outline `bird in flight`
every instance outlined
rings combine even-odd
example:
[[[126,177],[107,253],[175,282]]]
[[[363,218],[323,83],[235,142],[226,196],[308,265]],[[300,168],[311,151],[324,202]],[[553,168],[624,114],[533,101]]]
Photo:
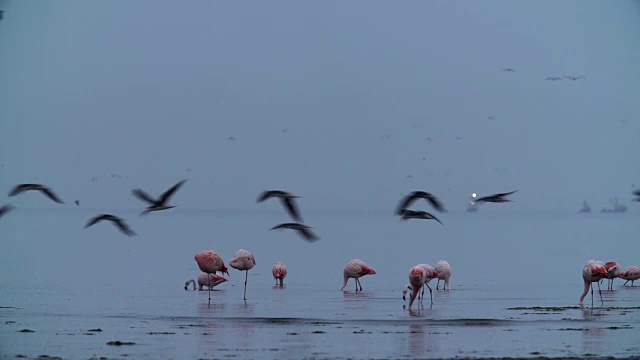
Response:
[[[555,76],[553,77],[549,77],[545,78],[545,80],[556,81],[562,80],[562,78],[560,77]]]
[[[4,216],[5,215],[9,212],[15,209],[15,208],[16,207],[11,204],[6,204],[1,207],[0,208],[0,217]]]
[[[34,190],[40,191],[49,198],[55,202],[62,204],[64,203],[51,189],[43,185],[39,184],[18,184],[9,192],[9,196],[14,196],[26,191]]]
[[[296,230],[301,237],[310,242],[313,242],[319,240],[319,237],[311,231],[311,227],[298,223],[284,223],[275,226],[269,230],[282,229],[287,229]]]
[[[257,200],[258,203],[262,202],[270,198],[275,197],[279,198],[282,204],[288,212],[292,218],[298,222],[302,222],[302,218],[298,209],[294,201],[295,198],[299,198],[300,197],[287,192],[278,190],[269,190],[261,193]]]
[[[513,201],[505,198],[505,197],[516,192],[517,190],[514,191],[505,193],[499,193],[483,197],[474,200],[472,201],[476,203],[481,202],[487,202],[498,203],[509,202]]]
[[[502,71],[507,72],[516,72],[515,69],[511,68],[505,68],[503,69],[502,70]]]
[[[635,201],[640,202],[640,189],[637,189],[632,192],[636,197],[631,201]]]
[[[157,199],[155,199],[141,189],[136,189],[132,190],[132,193],[141,200],[146,202],[150,204],[140,215],[144,215],[154,211],[160,211],[176,207],[174,206],[169,206],[168,203],[171,198],[175,193],[187,180],[186,179],[179,182],[172,187],[166,191]]]
[[[123,233],[128,236],[133,236],[138,234],[132,231],[122,218],[109,214],[101,214],[97,216],[90,219],[85,226],[85,229],[103,220],[110,221]]]
[[[430,193],[423,191],[413,191],[404,197],[399,203],[396,209],[396,215],[402,215],[403,210],[407,208],[416,200],[420,198],[426,199],[438,212],[446,212],[446,211],[441,201],[434,195]]]
[[[430,213],[429,213],[425,211],[415,211],[411,210],[403,209],[401,215],[403,220],[405,221],[409,219],[427,219],[427,220],[431,219],[436,221],[443,225],[443,224],[440,220]]]
[[[584,79],[586,76],[583,75],[579,76],[574,76],[564,75],[563,74],[564,78],[569,79],[573,81],[575,81],[580,79]]]

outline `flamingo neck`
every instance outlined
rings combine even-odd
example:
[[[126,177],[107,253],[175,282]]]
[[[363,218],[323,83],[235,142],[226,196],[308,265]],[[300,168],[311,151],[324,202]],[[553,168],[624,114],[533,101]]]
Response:
[[[413,287],[410,299],[409,305],[409,309],[411,309],[412,305],[420,290],[420,287],[416,287],[418,286],[414,287]]]
[[[579,302],[580,303],[582,304],[591,286],[591,283],[585,280],[584,281],[584,288],[583,292],[580,297]]]
[[[347,274],[344,274],[344,281],[342,286],[340,290],[344,289],[344,287],[346,287],[349,277]]]
[[[185,284],[185,290],[187,290],[189,285],[191,284],[193,285],[193,289],[195,292],[196,288],[196,284],[195,280],[192,279],[188,280]]]

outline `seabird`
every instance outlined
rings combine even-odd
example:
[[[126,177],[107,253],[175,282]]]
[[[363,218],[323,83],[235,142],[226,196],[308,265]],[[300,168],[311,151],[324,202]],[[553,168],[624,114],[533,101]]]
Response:
[[[154,211],[160,211],[176,207],[167,205],[170,199],[174,194],[187,180],[186,179],[179,182],[175,185],[163,193],[157,200],[153,198],[147,193],[140,189],[136,189],[132,190],[133,195],[146,202],[150,204],[145,211],[141,212],[141,216]]]
[[[43,185],[39,184],[18,184],[9,192],[9,196],[14,196],[26,191],[35,190],[41,191],[43,193],[52,200],[57,203],[64,204],[64,202],[49,188]]]
[[[138,235],[130,229],[128,225],[124,221],[124,220],[116,216],[109,214],[101,214],[89,220],[87,224],[85,225],[85,229],[101,221],[105,220],[110,221],[119,228],[119,230],[128,236]]]
[[[555,77],[549,77],[545,78],[545,80],[556,81],[562,80],[562,78],[560,77],[553,76]]]
[[[640,202],[640,189],[637,189],[632,192],[636,197],[631,201],[635,201]]]
[[[415,211],[411,210],[403,209],[401,214],[402,216],[402,220],[407,221],[405,220],[412,219],[431,219],[436,221],[443,225],[443,223],[437,218],[433,215],[427,212],[423,211]]]
[[[311,227],[298,223],[284,223],[275,226],[269,230],[280,229],[289,229],[296,230],[301,237],[310,242],[315,242],[313,241],[319,240],[319,237],[309,230]]]
[[[15,209],[15,208],[16,207],[11,204],[6,204],[1,207],[0,208],[0,217],[4,216],[5,215],[9,212]]]
[[[476,203],[483,202],[489,202],[496,203],[511,202],[512,200],[505,199],[504,197],[514,193],[519,190],[515,190],[515,191],[504,193],[499,193],[483,197],[474,200],[472,201]]]
[[[423,198],[430,202],[430,203],[437,211],[442,212],[446,212],[443,205],[438,198],[434,195],[430,193],[423,191],[413,191],[407,195],[400,201],[396,210],[396,215],[402,215],[402,211],[410,206],[415,200],[419,198]]]
[[[284,191],[276,190],[269,190],[261,193],[257,200],[258,203],[262,202],[272,197],[280,198],[282,204],[286,209],[292,218],[298,222],[302,222],[302,219],[299,210],[293,200],[300,197]]]
[[[575,77],[577,76],[562,75],[565,76],[563,77],[569,79],[573,81],[580,80],[578,79],[583,79],[586,77],[583,75]]]
[[[517,72],[512,68],[506,68],[502,69],[502,71],[509,72]]]

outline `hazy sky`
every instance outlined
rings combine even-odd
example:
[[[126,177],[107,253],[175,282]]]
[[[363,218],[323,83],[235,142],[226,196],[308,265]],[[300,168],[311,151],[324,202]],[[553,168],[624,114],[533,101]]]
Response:
[[[401,193],[420,188],[439,195],[451,210],[462,210],[471,191],[483,194],[521,189],[510,209],[547,208],[575,211],[586,198],[596,210],[607,205],[607,198],[617,196],[628,205],[632,184],[640,185],[640,65],[640,4],[636,1],[402,1],[276,1],[229,2],[217,1],[1,1],[0,8],[5,11],[0,27],[0,189],[5,192],[18,182],[41,182],[51,186],[69,203],[78,198],[84,206],[97,208],[140,207],[141,203],[130,195],[131,188],[142,187],[156,195],[183,178],[190,179],[174,202],[185,208],[255,208],[255,198],[262,189],[286,189],[304,197],[306,209],[393,209]],[[36,196],[1,197],[22,207],[48,207],[56,205]],[[583,80],[545,81],[546,76],[585,75]]]

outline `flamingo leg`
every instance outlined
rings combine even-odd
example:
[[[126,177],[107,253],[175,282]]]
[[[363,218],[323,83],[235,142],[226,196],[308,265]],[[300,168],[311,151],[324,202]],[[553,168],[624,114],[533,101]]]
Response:
[[[211,299],[210,295],[211,289],[211,288],[212,287],[208,286],[208,294],[209,298],[208,300],[210,303]],[[210,274],[208,273],[207,272],[208,280],[209,286],[211,282]]]
[[[420,298],[420,306],[423,307],[424,290],[424,285],[422,288],[422,292]]]
[[[439,288],[439,284],[440,280],[438,277],[436,289],[438,290]],[[444,286],[443,287],[444,289]]]
[[[246,292],[248,277],[248,270],[244,271],[246,272],[244,287],[244,299],[246,302]]]
[[[432,290],[428,284],[429,283],[425,283],[425,286],[429,289],[431,301],[431,306],[433,305]]]
[[[598,287],[599,293],[601,300],[601,308],[603,305],[603,300],[600,287],[599,283],[598,282]]]

